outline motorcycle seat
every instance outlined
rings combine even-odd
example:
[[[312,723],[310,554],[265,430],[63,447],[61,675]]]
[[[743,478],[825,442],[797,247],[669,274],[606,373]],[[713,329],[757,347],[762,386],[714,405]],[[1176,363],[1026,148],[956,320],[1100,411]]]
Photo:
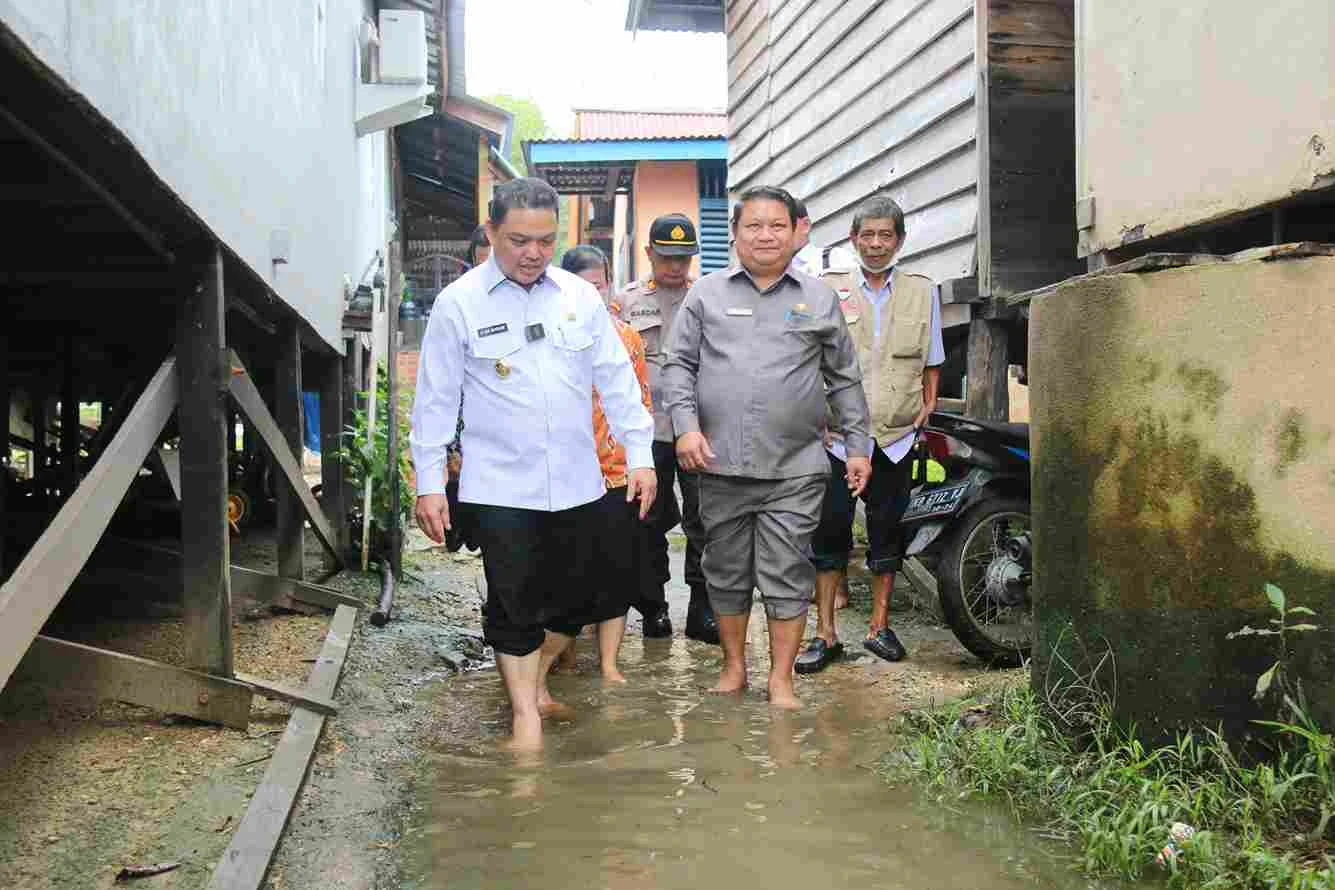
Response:
[[[1004,443],[1028,447],[1030,438],[1030,425],[1026,423],[1014,423],[985,420],[944,412],[935,412],[929,425],[939,426],[949,432],[950,428],[958,424],[970,424],[995,435]],[[934,421],[938,418],[948,419],[946,423],[939,424]]]

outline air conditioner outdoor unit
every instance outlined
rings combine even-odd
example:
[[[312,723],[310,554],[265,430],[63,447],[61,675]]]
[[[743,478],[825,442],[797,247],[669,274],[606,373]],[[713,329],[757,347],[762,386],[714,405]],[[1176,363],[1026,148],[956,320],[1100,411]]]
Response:
[[[380,83],[424,84],[427,79],[427,50],[425,14],[420,11],[398,10],[382,10],[379,15],[380,51]]]

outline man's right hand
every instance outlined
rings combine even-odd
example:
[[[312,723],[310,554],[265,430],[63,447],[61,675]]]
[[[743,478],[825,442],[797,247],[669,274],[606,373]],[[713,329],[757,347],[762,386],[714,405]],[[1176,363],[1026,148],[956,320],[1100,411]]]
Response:
[[[676,454],[682,469],[692,472],[703,471],[716,457],[704,435],[698,431],[682,434],[676,441]]]
[[[451,528],[448,500],[445,494],[423,494],[416,499],[415,515],[418,526],[431,540],[438,544],[444,544],[446,534]]]

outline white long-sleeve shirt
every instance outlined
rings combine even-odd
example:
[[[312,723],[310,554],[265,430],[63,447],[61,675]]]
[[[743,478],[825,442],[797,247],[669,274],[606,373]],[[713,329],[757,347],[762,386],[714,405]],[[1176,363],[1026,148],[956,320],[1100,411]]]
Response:
[[[464,426],[461,444],[465,455],[458,494],[462,502],[550,511],[563,510],[598,500],[606,491],[593,437],[592,392],[596,384],[611,430],[625,447],[628,469],[652,468],[653,421],[641,400],[641,389],[627,353],[596,290],[581,278],[553,267],[529,290],[506,278],[492,258],[443,290],[433,306],[420,357],[410,439],[419,495],[446,491],[446,448],[455,436],[462,393]]]

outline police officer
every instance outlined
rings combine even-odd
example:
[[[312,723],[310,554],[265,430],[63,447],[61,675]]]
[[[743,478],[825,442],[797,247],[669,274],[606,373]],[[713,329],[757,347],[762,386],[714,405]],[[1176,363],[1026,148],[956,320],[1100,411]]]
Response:
[[[857,452],[852,444],[835,436],[829,440],[831,477],[821,519],[813,541],[813,561],[817,569],[817,632],[795,663],[799,674],[820,671],[841,652],[834,617],[837,593],[846,571],[852,539],[853,502],[840,487],[846,460],[853,455],[872,454],[873,478],[862,497],[866,506],[868,542],[867,567],[872,576],[873,607],[864,647],[886,661],[900,661],[907,652],[889,624],[889,601],[895,573],[900,569],[906,543],[900,521],[909,501],[912,463],[909,453],[919,430],[935,408],[941,365],[944,359],[939,289],[928,278],[897,269],[893,263],[905,237],[904,214],[889,196],[878,195],[864,201],[854,213],[850,236],[860,258],[856,272],[826,270],[820,277],[838,293],[846,322],[855,342],[870,411],[873,446],[869,452]]]
[[[674,213],[658,217],[651,225],[645,254],[651,270],[649,276],[629,285],[619,297],[620,318],[634,328],[643,340],[654,405],[654,454],[659,494],[649,518],[649,558],[640,599],[633,604],[643,615],[644,637],[667,637],[672,633],[663,587],[670,577],[667,533],[680,522],[687,539],[684,577],[691,590],[686,629],[687,637],[718,645],[718,627],[708,599],[704,577],[700,567],[703,539],[698,513],[698,479],[677,464],[672,424],[663,403],[662,374],[669,331],[693,281],[689,274],[691,258],[700,252],[695,226],[686,214]],[[680,510],[673,492],[674,478],[680,481],[682,500]]]
[[[641,520],[653,505],[657,483],[652,461],[653,424],[630,360],[599,294],[586,280],[550,265],[558,227],[558,194],[542,179],[520,178],[497,187],[489,208],[488,238],[493,255],[440,292],[424,338],[413,411],[411,442],[417,477],[416,521],[432,541],[442,542],[452,523],[446,495],[446,450],[455,435],[462,398],[466,457],[459,481],[459,500],[467,505],[474,538],[481,546],[488,594],[483,612],[484,637],[493,648],[512,708],[515,748],[532,749],[541,745],[540,677],[571,640],[592,598],[590,570],[597,557],[600,534],[598,502],[606,491],[594,442],[592,390],[596,384],[610,428],[624,446],[628,470],[626,501],[639,499]]]
[[[791,195],[781,189],[760,185],[741,194],[735,234],[739,266],[705,276],[691,288],[672,329],[663,376],[664,399],[677,435],[676,450],[682,468],[699,474],[700,515],[705,532],[703,567],[724,650],[724,666],[716,692],[737,692],[747,685],[745,642],[754,589],[760,589],[767,613],[772,665],[767,686],[772,706],[798,708],[792,675],[816,575],[809,556],[830,469],[821,442],[827,403],[848,444],[847,485],[857,495],[870,477],[867,404],[855,349],[834,292],[819,280],[791,269],[798,209]]]

